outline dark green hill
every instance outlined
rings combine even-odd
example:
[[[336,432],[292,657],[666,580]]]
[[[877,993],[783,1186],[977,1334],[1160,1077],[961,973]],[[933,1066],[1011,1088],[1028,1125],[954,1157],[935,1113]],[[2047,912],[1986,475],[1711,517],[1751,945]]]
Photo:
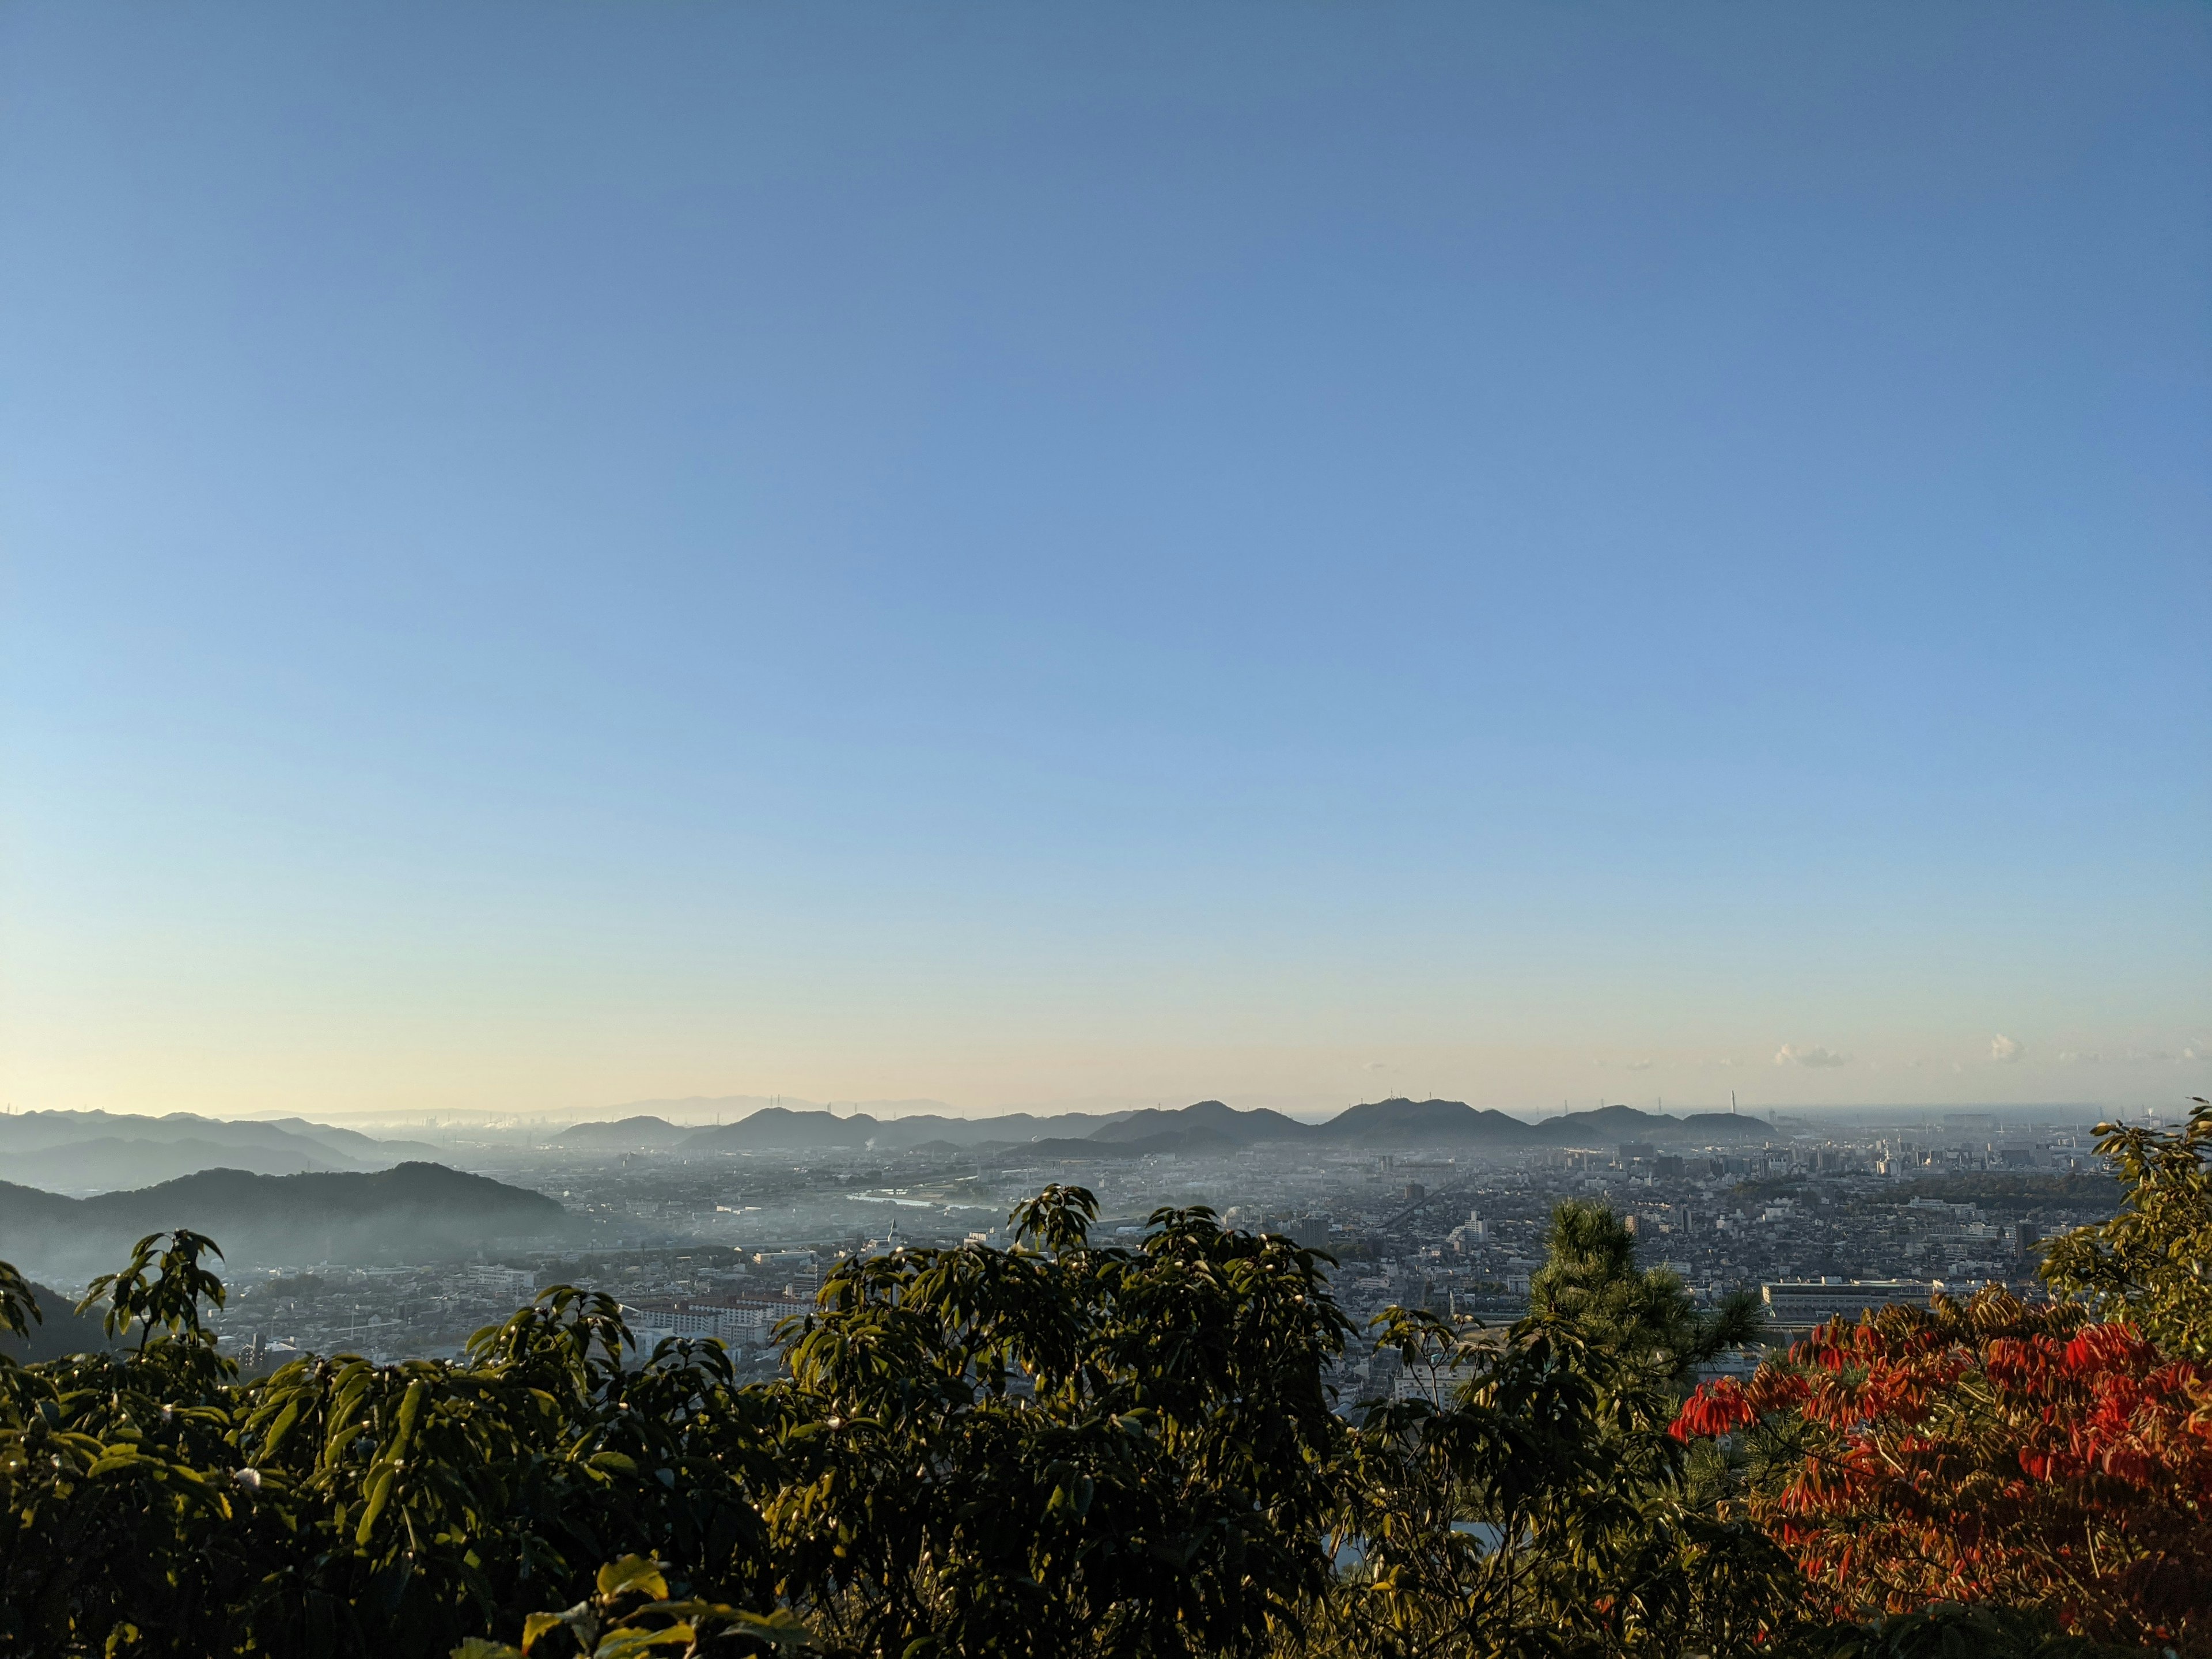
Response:
[[[659,1117],[647,1115],[629,1116],[617,1121],[589,1122],[575,1125],[555,1138],[564,1147],[615,1150],[667,1147],[688,1140],[699,1132],[677,1126]]]
[[[256,1263],[420,1261],[466,1255],[495,1243],[560,1237],[568,1224],[561,1204],[542,1194],[433,1164],[406,1164],[391,1170],[270,1176],[229,1169],[210,1170],[144,1188],[76,1200],[0,1182],[0,1258],[70,1285],[118,1265],[137,1237],[183,1226],[216,1238],[232,1268]]]
[[[1176,1109],[1146,1109],[1132,1113],[1096,1131],[1089,1139],[1100,1142],[1136,1142],[1200,1133],[1227,1145],[1243,1146],[1268,1141],[1292,1141],[1315,1139],[1316,1128],[1268,1109],[1238,1110],[1214,1099]]]
[[[971,1146],[1000,1140],[1026,1144],[1043,1157],[1116,1157],[1116,1147],[1194,1153],[1269,1143],[1383,1148],[1453,1146],[1498,1150],[1542,1146],[1609,1148],[1622,1142],[1648,1141],[1698,1146],[1770,1139],[1778,1133],[1761,1118],[1711,1113],[1678,1118],[1618,1104],[1532,1123],[1494,1109],[1476,1109],[1459,1101],[1396,1098],[1354,1105],[1321,1125],[1305,1123],[1269,1109],[1237,1109],[1214,1099],[1174,1109],[1146,1109],[1100,1120],[1079,1115],[1039,1118],[1025,1113],[963,1120],[932,1115],[886,1122],[863,1112],[841,1117],[825,1110],[766,1107],[734,1123],[686,1133],[651,1117],[576,1127],[562,1138],[564,1143],[605,1146],[663,1144],[664,1131],[687,1151],[726,1152],[875,1148],[880,1151],[941,1141]],[[1079,1155],[1063,1149],[1077,1144],[1087,1148]]]
[[[0,1330],[0,1353],[26,1364],[58,1358],[74,1353],[97,1351],[112,1346],[98,1315],[78,1316],[72,1310],[79,1295],[65,1293],[49,1285],[33,1281],[30,1286],[43,1318],[32,1325],[27,1341]]]
[[[1538,1138],[1529,1124],[1492,1109],[1474,1109],[1464,1103],[1436,1099],[1416,1102],[1402,1097],[1352,1106],[1318,1127],[1316,1139],[1344,1145],[1376,1147],[1455,1145],[1504,1148],[1534,1144]]]
[[[1772,1139],[1776,1132],[1760,1118],[1710,1113],[1680,1118],[1618,1104],[1530,1122],[1500,1111],[1439,1099],[1416,1101],[1400,1097],[1353,1106],[1319,1127],[1297,1126],[1304,1138],[1362,1147],[1454,1146],[1498,1150],[1538,1146],[1608,1149],[1623,1142],[1709,1145]]]
[[[735,1123],[696,1131],[684,1140],[686,1149],[698,1151],[805,1150],[813,1148],[866,1148],[883,1127],[876,1118],[862,1112],[842,1118],[827,1110],[798,1110],[780,1107],[767,1107]]]

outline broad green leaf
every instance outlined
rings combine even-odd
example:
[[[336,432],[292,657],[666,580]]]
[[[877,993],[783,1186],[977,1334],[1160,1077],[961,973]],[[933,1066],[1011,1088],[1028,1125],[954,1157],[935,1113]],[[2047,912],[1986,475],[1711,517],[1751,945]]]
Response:
[[[606,1633],[593,1652],[593,1659],[622,1659],[659,1647],[690,1644],[696,1638],[693,1626],[683,1623],[652,1631],[623,1626]]]
[[[567,1613],[540,1612],[529,1614],[525,1620],[521,1651],[526,1654],[537,1640],[549,1631],[569,1623],[574,1611]]]
[[[625,1594],[643,1594],[661,1601],[668,1597],[667,1583],[655,1562],[632,1553],[600,1567],[597,1579],[598,1594],[602,1600],[611,1601]]]

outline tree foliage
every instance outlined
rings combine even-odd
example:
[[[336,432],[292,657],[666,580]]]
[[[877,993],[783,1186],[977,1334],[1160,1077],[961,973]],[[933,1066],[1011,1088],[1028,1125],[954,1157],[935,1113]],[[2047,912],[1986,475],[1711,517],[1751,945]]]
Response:
[[[28,1282],[12,1264],[0,1261],[0,1330],[19,1338],[27,1338],[33,1324],[42,1322],[44,1316]],[[14,1363],[4,1352],[0,1352],[0,1367]]]
[[[1554,1318],[1623,1360],[1650,1367],[1668,1382],[1686,1381],[1697,1366],[1756,1337],[1764,1319],[1756,1294],[1747,1291],[1730,1292],[1711,1314],[1698,1312],[1677,1274],[1664,1269],[1639,1270],[1636,1264],[1636,1237],[1607,1206],[1584,1200],[1569,1200],[1558,1206],[1546,1231],[1544,1264],[1531,1279],[1531,1313]]]
[[[1939,1601],[2049,1607],[2067,1627],[2100,1639],[2212,1651],[2212,1378],[2186,1361],[2168,1360],[2128,1326],[2095,1323],[2075,1304],[2026,1304],[1996,1287],[1965,1302],[1941,1299],[1932,1310],[1893,1305],[1853,1325],[1833,1321],[1741,1386],[1726,1380],[1701,1388],[1684,1407],[1676,1427],[1684,1437],[1749,1430],[1776,1478],[1755,1491],[1748,1507],[1847,1613],[1901,1613]]]
[[[1562,1206],[1527,1318],[1499,1330],[1394,1309],[1370,1335],[1434,1384],[1342,1414],[1330,1382],[1355,1334],[1328,1291],[1328,1257],[1188,1209],[1160,1210],[1134,1249],[1094,1243],[1091,1195],[1056,1186],[1016,1209],[1012,1249],[912,1249],[840,1264],[805,1316],[786,1322],[779,1377],[741,1386],[719,1344],[672,1340],[641,1355],[611,1297],[564,1285],[477,1334],[454,1362],[311,1357],[248,1381],[218,1353],[202,1311],[222,1302],[213,1242],[187,1231],[149,1237],[88,1295],[113,1340],[110,1351],[0,1368],[0,1655],[273,1656],[755,1655],[799,1649],[838,1659],[1439,1656],[1996,1655],[2059,1650],[2059,1627],[2198,1640],[2190,1527],[2202,1530],[2202,1376],[2083,1310],[1985,1304],[1827,1334],[1744,1390],[1704,1389],[1680,1411],[1692,1369],[1753,1328],[1744,1302],[1700,1313],[1672,1275],[1638,1269],[1631,1236],[1601,1207]],[[2077,1524],[2094,1561],[2066,1580],[2004,1565],[1993,1542],[1971,1573],[1888,1565],[1863,1540],[1968,1525],[2058,1552]],[[1771,1440],[1766,1462],[1735,1471],[1694,1433],[1737,1428]],[[21,1335],[40,1316],[30,1287],[0,1264],[0,1328]],[[1883,1617],[1837,1626],[1838,1605]],[[2164,1595],[2174,1612],[2128,1624]]]
[[[1767,1527],[1844,1613],[1904,1614],[1936,1602],[2039,1608],[2073,1636],[2212,1654],[2212,1231],[2206,1152],[2212,1145],[2212,1107],[2199,1100],[2187,1127],[2176,1133],[2101,1126],[2100,1143],[2126,1194],[2118,1215],[2053,1242],[2041,1270],[2065,1300],[2029,1304],[1994,1286],[1964,1302],[1939,1297],[1930,1310],[1899,1305],[1825,1327],[1741,1386],[1726,1380],[1699,1389],[1685,1405],[1674,1431],[1684,1438],[1746,1436],[1753,1468],[1743,1510]]]
[[[198,1310],[221,1291],[203,1264],[213,1247],[190,1233],[152,1237],[94,1290],[116,1328],[137,1328],[138,1345],[0,1376],[0,1651],[63,1654],[113,1646],[153,1655],[437,1653],[593,1596],[596,1564],[629,1553],[657,1563],[675,1601],[714,1608],[718,1641],[753,1642],[779,1616],[829,1652],[883,1654],[1240,1653],[1265,1646],[1328,1577],[1323,1539],[1339,1427],[1319,1379],[1347,1330],[1309,1253],[1280,1238],[1224,1231],[1205,1210],[1162,1212],[1138,1250],[1091,1246],[1090,1194],[1054,1188],[1018,1212],[1019,1249],[914,1251],[842,1265],[787,1337],[788,1376],[739,1388],[718,1344],[669,1342],[641,1364],[612,1298],[562,1286],[474,1339],[459,1363],[307,1358],[247,1384],[216,1353]],[[11,1322],[33,1316],[12,1276],[0,1279]]]
[[[1320,1283],[1316,1255],[1284,1238],[1223,1231],[1206,1210],[1161,1211],[1139,1250],[1094,1248],[1087,1240],[1094,1202],[1082,1189],[1053,1188],[1015,1217],[1023,1249],[910,1251],[848,1265],[834,1274],[790,1344],[790,1406],[805,1421],[788,1438],[785,1484],[764,1510],[781,1572],[801,1585],[827,1643],[866,1655],[1256,1652],[1325,1583],[1328,1562],[1322,1547],[1336,1425],[1320,1383],[1321,1362],[1340,1351],[1347,1326]]]
[[[2098,1150],[2118,1170],[2126,1195],[2117,1216],[2056,1238],[2045,1248],[2041,1274],[2058,1292],[2087,1302],[2103,1319],[2128,1322],[2170,1353],[2212,1362],[2212,1103],[2197,1098],[2186,1127],[2175,1131],[2100,1125]]]
[[[1667,1433],[1686,1369],[1750,1332],[1752,1310],[1737,1301],[1717,1316],[1700,1316],[1674,1275],[1637,1269],[1632,1235],[1604,1207],[1571,1201],[1554,1214],[1528,1316],[1505,1329],[1455,1328],[1431,1315],[1392,1310],[1382,1336],[1407,1362],[1464,1379],[1439,1400],[1413,1398],[1370,1405],[1348,1442],[1337,1530],[1362,1561],[1322,1604],[1332,1650],[1374,1656],[1747,1653],[1802,1620],[1802,1586],[1790,1561],[1754,1528],[1721,1517],[1694,1498],[1680,1443]]]

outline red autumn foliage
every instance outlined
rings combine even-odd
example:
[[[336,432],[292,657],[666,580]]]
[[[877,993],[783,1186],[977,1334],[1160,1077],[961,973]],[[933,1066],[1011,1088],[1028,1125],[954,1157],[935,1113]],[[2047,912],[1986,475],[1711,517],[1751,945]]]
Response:
[[[1963,1303],[1942,1298],[1933,1310],[1893,1306],[1855,1325],[1832,1321],[1741,1385],[1728,1380],[1700,1387],[1683,1406],[1672,1431],[1682,1439],[1747,1431],[1775,1477],[1758,1483],[1749,1507],[1846,1613],[1905,1612],[1935,1601],[1993,1601],[2049,1608],[2069,1630],[2100,1639],[2212,1654],[2212,1372],[2166,1357],[2128,1325],[2092,1323],[2075,1304],[2027,1304],[1994,1287]]]

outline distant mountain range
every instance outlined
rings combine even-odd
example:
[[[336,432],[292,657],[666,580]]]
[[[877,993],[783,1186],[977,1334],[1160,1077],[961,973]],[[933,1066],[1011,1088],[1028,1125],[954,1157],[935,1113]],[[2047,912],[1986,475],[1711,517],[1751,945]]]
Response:
[[[92,1111],[55,1110],[0,1115],[0,1170],[25,1184],[56,1192],[93,1193],[146,1187],[204,1170],[228,1168],[268,1175],[386,1169],[407,1161],[439,1158],[438,1149],[414,1141],[380,1141],[355,1131],[320,1125],[296,1117],[264,1121],[231,1121],[180,1113],[156,1116]]]
[[[704,1127],[706,1119],[735,1121],[771,1106],[802,1112],[828,1110],[826,1103],[788,1096],[731,1096],[637,1100],[613,1108],[625,1118],[635,1115],[657,1116],[694,1129]],[[917,1115],[954,1115],[951,1106],[934,1099],[908,1098],[844,1103],[845,1108],[888,1121]]]
[[[616,1121],[578,1124],[554,1139],[556,1145],[599,1150],[662,1149],[679,1146],[690,1150],[754,1151],[873,1146],[892,1151],[937,1141],[963,1148],[997,1142],[1024,1143],[1048,1136],[1085,1136],[1109,1127],[1123,1115],[1067,1114],[1040,1118],[1025,1112],[977,1120],[925,1112],[884,1121],[863,1111],[840,1117],[823,1109],[797,1109],[769,1105],[732,1123],[706,1128],[685,1128],[650,1115],[629,1115]]]
[[[1769,1140],[1778,1132],[1763,1119],[1722,1112],[1672,1115],[1617,1105],[1530,1122],[1502,1112],[1444,1100],[1398,1098],[1352,1106],[1322,1124],[1307,1124],[1268,1109],[1237,1110],[1218,1101],[1202,1101],[1178,1109],[1038,1116],[1025,1113],[968,1120],[930,1113],[885,1121],[863,1112],[839,1117],[826,1110],[767,1106],[735,1122],[690,1131],[650,1115],[576,1126],[558,1138],[561,1144],[586,1148],[726,1152],[820,1149],[1000,1149],[1048,1158],[1130,1158],[1164,1153],[1199,1153],[1273,1142],[1379,1150],[1449,1146],[1494,1149],[1548,1147],[1601,1149],[1625,1143],[1712,1146]]]
[[[449,1260],[511,1241],[558,1238],[568,1227],[568,1213],[558,1201],[537,1193],[433,1164],[410,1163],[377,1172],[315,1172],[274,1176],[217,1167],[143,1189],[76,1199],[0,1181],[0,1257],[51,1281],[70,1285],[121,1265],[133,1243],[146,1233],[183,1226],[216,1238],[231,1270],[250,1266],[339,1261],[357,1263]]]

